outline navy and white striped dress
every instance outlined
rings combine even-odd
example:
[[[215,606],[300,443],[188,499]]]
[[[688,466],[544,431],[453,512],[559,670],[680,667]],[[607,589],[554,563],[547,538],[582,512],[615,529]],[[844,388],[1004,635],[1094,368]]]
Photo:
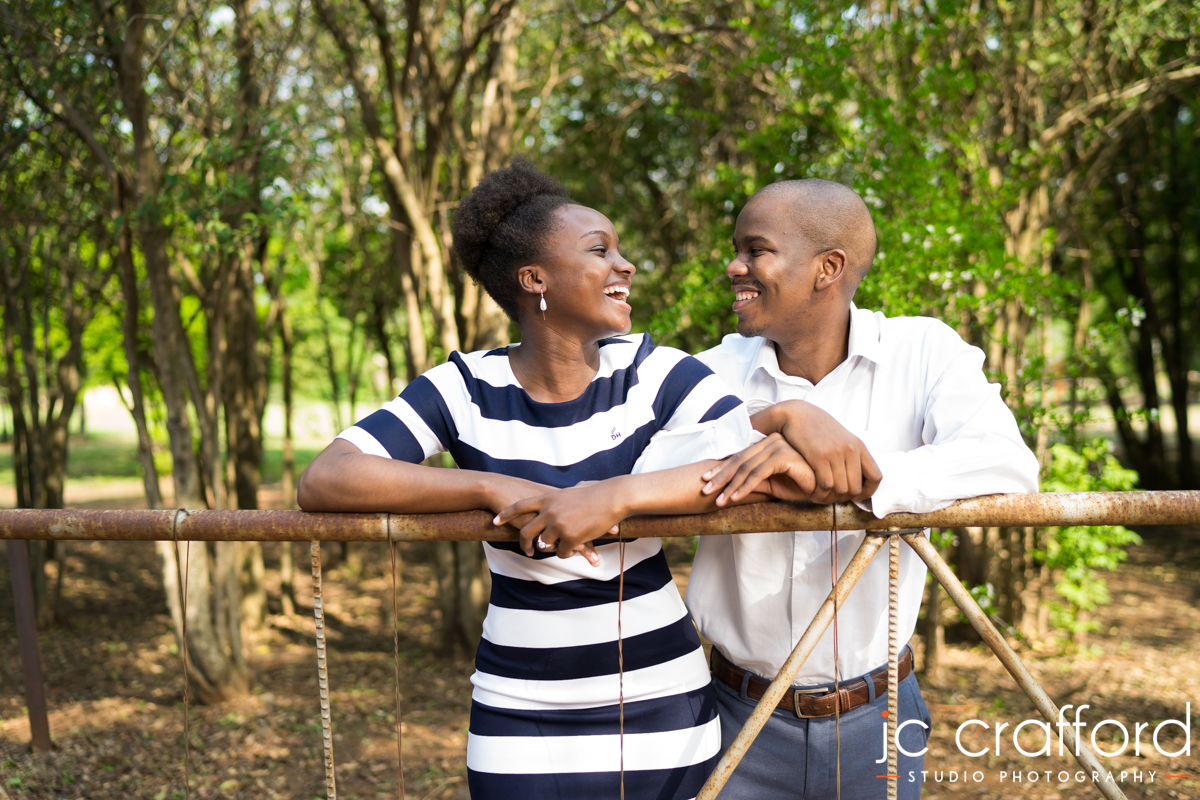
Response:
[[[459,467],[511,475],[558,487],[726,456],[747,446],[753,437],[745,407],[706,366],[678,350],[655,346],[648,335],[631,335],[602,340],[598,373],[581,397],[565,403],[539,403],[530,398],[512,373],[506,348],[468,354],[452,353],[449,360],[412,382],[400,396],[340,435],[367,453],[415,463],[448,450]],[[581,557],[525,556],[515,543],[485,543],[493,588],[477,655],[467,757],[469,787],[474,800],[617,799],[620,768],[617,641],[618,549],[613,542],[598,545],[601,564],[597,569]],[[695,797],[720,753],[720,727],[700,641],[672,579],[658,539],[641,539],[626,544],[622,625],[625,713],[624,769],[627,798],[679,800]]]

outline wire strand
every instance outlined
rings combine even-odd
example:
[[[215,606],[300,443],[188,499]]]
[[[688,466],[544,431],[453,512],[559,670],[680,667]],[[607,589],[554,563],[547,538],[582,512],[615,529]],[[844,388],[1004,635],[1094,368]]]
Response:
[[[888,676],[887,727],[888,739],[886,751],[888,772],[887,800],[897,800],[899,773],[897,748],[898,710],[898,683],[899,625],[898,617],[900,541],[899,534],[893,534],[889,539],[888,633],[888,659],[887,668]]]
[[[835,716],[836,774],[836,800],[841,800],[840,724],[840,707],[841,703],[838,622],[838,615],[839,603],[836,589],[839,570],[839,563],[837,541],[837,507],[835,503],[832,507],[831,550],[831,584],[834,602],[833,633]]]
[[[619,792],[620,800],[625,800],[624,767],[624,707],[623,684],[623,649],[622,626],[622,612],[624,577],[625,539],[621,536],[618,540],[619,566],[618,601],[617,613],[619,688],[619,759],[620,781]]]
[[[396,551],[397,543],[391,539],[389,529],[389,549],[391,565],[393,620],[393,636],[395,680],[395,710],[399,795],[400,800],[405,800],[405,789],[403,769],[402,742],[401,700],[398,632],[399,628],[397,589],[397,558]]]
[[[322,587],[321,545],[319,541],[313,540],[310,546],[310,551],[313,587],[313,604],[318,671],[318,684],[323,748],[326,776],[327,800],[336,800],[336,782],[332,735],[332,724],[328,675]]]
[[[185,800],[190,800],[190,745],[189,700],[187,615],[188,577],[190,573],[190,541],[185,542],[185,564],[181,575],[177,530],[180,514],[186,515],[186,510],[180,507],[173,516],[172,531],[177,579],[177,586],[180,591],[181,643],[180,649],[183,677],[183,721],[185,781],[184,790]]]

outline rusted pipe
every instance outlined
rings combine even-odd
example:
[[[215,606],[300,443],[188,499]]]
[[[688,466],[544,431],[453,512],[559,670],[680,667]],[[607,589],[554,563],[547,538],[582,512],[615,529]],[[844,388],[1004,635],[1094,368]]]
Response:
[[[759,701],[734,740],[722,755],[716,767],[697,796],[696,800],[714,800],[733,772],[790,687],[799,671],[831,623],[834,615],[835,597],[837,606],[841,607],[874,556],[888,537],[884,535],[874,535],[866,537],[784,664]]]
[[[960,581],[926,538],[919,534],[906,534],[902,537],[925,563],[935,578],[945,589],[1021,688],[1052,727],[1058,724],[1059,710]],[[1104,774],[1108,772],[1084,742],[1077,742],[1075,728],[1069,724],[1058,728],[1065,744],[1088,773]],[[1108,800],[1127,800],[1115,782],[1099,781],[1096,786]]]
[[[767,502],[687,516],[645,516],[628,519],[621,525],[624,537],[674,537],[774,531],[823,531],[836,527],[843,529],[887,530],[896,528],[1095,525],[1100,524],[1145,525],[1200,524],[1200,491],[1165,491],[1159,492],[1061,493],[997,495],[960,501],[938,511],[921,514],[898,513],[879,519],[853,505],[823,506],[806,503]],[[478,540],[513,541],[518,537],[514,528],[492,526],[490,512],[476,511],[423,515],[308,513],[299,511],[193,510],[178,522],[179,541],[388,541]],[[0,509],[0,539],[127,540],[171,540],[173,510],[50,510]]]

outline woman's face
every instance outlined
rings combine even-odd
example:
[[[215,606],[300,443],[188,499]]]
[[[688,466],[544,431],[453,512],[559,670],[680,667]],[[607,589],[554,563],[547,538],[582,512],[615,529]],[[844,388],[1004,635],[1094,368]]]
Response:
[[[522,279],[523,288],[538,296],[544,290],[547,307],[546,320],[560,330],[576,332],[583,339],[592,340],[629,332],[631,308],[627,302],[635,266],[619,254],[617,234],[609,219],[592,208],[569,204],[556,211],[558,225],[548,238],[545,255],[538,267]],[[541,310],[535,310],[528,322],[541,324]]]

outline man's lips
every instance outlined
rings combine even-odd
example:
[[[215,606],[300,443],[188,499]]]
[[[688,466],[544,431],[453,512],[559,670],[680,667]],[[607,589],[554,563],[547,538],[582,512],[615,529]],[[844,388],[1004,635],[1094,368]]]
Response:
[[[735,299],[732,308],[735,311],[741,310],[758,298],[761,293],[759,289],[751,287],[740,286],[734,288]]]

